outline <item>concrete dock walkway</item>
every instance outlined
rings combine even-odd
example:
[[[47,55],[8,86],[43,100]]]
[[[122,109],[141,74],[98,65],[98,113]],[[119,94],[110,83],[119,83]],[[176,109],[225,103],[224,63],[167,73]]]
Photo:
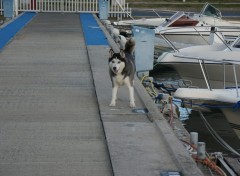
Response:
[[[128,93],[127,88],[120,88],[119,93],[119,99],[116,107],[108,107],[111,96],[111,84],[108,74],[108,59],[109,45],[86,45],[80,21],[78,14],[40,13],[18,34],[4,49],[0,54],[0,175],[9,176],[29,176],[42,175],[71,176],[75,175],[104,176],[112,175],[121,176],[159,176],[161,172],[176,171],[189,176],[197,176],[202,174],[190,156],[171,130],[167,123],[159,114],[151,99],[136,78],[136,102],[137,108],[147,108],[150,112],[146,114],[138,114],[128,107]],[[107,36],[111,45],[111,39]]]

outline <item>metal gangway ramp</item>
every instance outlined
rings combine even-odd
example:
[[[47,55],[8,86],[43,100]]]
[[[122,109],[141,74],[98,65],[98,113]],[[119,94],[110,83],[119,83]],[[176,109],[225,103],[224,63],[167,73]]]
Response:
[[[0,175],[10,176],[15,175],[21,176],[54,175],[58,176],[77,175],[105,176],[112,175],[112,170],[107,147],[98,108],[89,61],[79,18],[79,14],[43,13],[39,13],[25,28],[18,33],[15,37],[0,53],[0,151]]]

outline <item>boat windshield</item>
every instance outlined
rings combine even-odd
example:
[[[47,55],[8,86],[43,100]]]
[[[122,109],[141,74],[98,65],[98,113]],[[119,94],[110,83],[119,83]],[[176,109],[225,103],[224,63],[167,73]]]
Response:
[[[236,48],[240,48],[240,38],[238,38],[237,37],[236,42],[234,42],[232,47]]]
[[[206,3],[201,12],[201,16],[202,15],[213,17],[220,18],[222,17],[220,10],[219,10],[210,4],[208,3]]]

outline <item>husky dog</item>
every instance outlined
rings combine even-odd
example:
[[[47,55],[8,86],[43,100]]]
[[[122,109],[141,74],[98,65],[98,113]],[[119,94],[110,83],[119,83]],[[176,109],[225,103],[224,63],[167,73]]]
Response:
[[[112,97],[111,101],[110,106],[116,106],[117,93],[119,86],[125,85],[128,87],[130,99],[130,107],[135,107],[134,92],[133,84],[134,85],[135,65],[133,55],[133,51],[135,44],[134,38],[130,38],[126,43],[125,47],[125,51],[121,50],[120,53],[114,53],[112,49],[110,49],[109,67],[109,73],[111,78],[113,90],[112,88]]]

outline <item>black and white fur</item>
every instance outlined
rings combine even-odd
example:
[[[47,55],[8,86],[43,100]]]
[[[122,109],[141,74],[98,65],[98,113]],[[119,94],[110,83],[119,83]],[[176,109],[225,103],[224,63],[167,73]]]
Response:
[[[134,94],[134,81],[135,69],[135,65],[132,53],[135,45],[135,41],[131,37],[126,43],[124,52],[122,49],[119,53],[114,53],[112,49],[110,49],[109,68],[109,73],[111,78],[112,84],[112,97],[111,101],[110,106],[116,106],[117,92],[119,87],[125,84],[128,88],[129,92],[130,103],[130,107],[136,107],[135,103]]]

